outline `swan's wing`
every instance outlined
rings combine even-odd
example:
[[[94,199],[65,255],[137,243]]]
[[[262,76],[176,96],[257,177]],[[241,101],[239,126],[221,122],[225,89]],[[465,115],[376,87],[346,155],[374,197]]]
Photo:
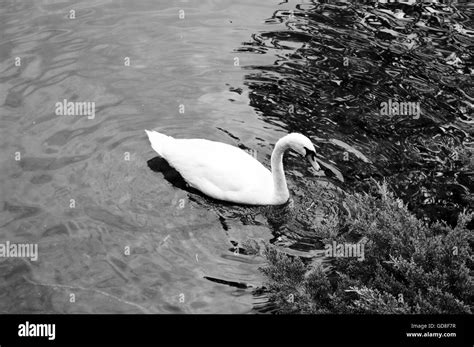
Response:
[[[195,139],[174,139],[173,144],[167,147],[163,155],[168,162],[177,170],[190,185],[215,198],[224,199],[233,192],[260,191],[267,189],[271,189],[272,183],[272,175],[268,169],[250,155],[239,148],[226,144],[207,140]]]

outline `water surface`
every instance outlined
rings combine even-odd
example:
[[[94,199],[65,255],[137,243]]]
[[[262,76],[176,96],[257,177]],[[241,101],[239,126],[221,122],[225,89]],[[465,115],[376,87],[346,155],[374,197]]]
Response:
[[[244,253],[243,243],[269,241],[290,251],[310,254],[318,245],[313,223],[324,217],[323,203],[336,200],[336,191],[364,190],[370,178],[387,179],[395,191],[423,218],[454,220],[459,211],[472,205],[472,72],[472,7],[460,3],[456,9],[437,4],[423,7],[389,5],[320,4],[316,2],[192,1],[2,1],[0,8],[0,149],[0,241],[39,243],[39,261],[13,258],[0,260],[0,313],[248,313],[265,300],[253,292],[264,280],[258,268],[265,263],[260,255]],[[198,137],[231,143],[253,151],[267,167],[273,145],[282,135],[295,130],[313,138],[325,176],[315,176],[297,156],[289,155],[285,160],[289,185],[294,201],[293,209],[247,208],[216,203],[177,188],[147,165],[155,156],[142,129],[155,129],[179,138]],[[421,102],[421,117],[381,117],[379,104],[391,98]],[[55,115],[55,103],[63,100],[96,102],[96,117]],[[21,66],[14,66],[15,57],[21,57]],[[184,20],[178,17],[183,8]]]

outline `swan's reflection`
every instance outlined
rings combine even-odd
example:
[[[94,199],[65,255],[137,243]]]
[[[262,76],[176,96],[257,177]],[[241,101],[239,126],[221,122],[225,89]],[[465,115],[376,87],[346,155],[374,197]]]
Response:
[[[296,254],[300,256],[307,257],[314,255],[316,251],[321,250],[323,245],[314,225],[324,219],[325,215],[333,212],[339,202],[338,198],[340,191],[328,181],[317,182],[313,180],[303,181],[304,189],[296,183],[292,185],[292,197],[285,204],[261,206],[240,205],[224,201],[215,200],[206,196],[199,191],[189,186],[180,174],[168,164],[166,160],[160,157],[156,157],[148,161],[148,165],[153,171],[162,173],[164,178],[174,186],[189,193],[189,201],[213,211],[217,215],[223,230],[229,236],[233,229],[229,226],[231,221],[238,221],[243,225],[250,225],[268,227],[272,235],[269,243],[282,249],[285,253]],[[265,247],[263,240],[249,240],[243,243],[253,249],[261,249]],[[239,249],[240,255],[249,252],[246,247],[232,244],[234,249]],[[318,201],[313,200],[315,196],[319,197]],[[309,197],[307,191],[311,192]]]

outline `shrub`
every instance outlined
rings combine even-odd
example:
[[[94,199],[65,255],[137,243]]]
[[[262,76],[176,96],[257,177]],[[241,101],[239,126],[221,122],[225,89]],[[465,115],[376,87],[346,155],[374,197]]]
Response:
[[[442,222],[428,224],[418,219],[407,209],[406,205],[389,191],[386,184],[376,183],[370,193],[356,193],[345,196],[343,205],[346,213],[334,213],[324,224],[320,223],[316,226],[316,232],[325,244],[344,243],[365,240],[364,261],[359,261],[355,258],[327,258],[306,263],[301,259],[282,254],[272,246],[266,248],[265,253],[269,265],[261,269],[267,278],[266,286],[270,300],[281,313],[370,313],[393,314],[432,313],[471,313],[473,288],[471,247],[472,237],[467,225],[473,217],[473,213],[464,212],[459,215],[456,227],[452,227]]]

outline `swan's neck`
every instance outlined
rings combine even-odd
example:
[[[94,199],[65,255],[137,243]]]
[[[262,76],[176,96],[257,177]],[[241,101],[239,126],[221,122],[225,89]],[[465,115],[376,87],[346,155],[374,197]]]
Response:
[[[289,193],[285,176],[283,165],[283,156],[285,151],[289,148],[289,145],[284,137],[276,143],[275,147],[271,156],[271,166],[273,179],[274,189],[274,195],[277,200],[282,203],[286,202],[289,197]]]

